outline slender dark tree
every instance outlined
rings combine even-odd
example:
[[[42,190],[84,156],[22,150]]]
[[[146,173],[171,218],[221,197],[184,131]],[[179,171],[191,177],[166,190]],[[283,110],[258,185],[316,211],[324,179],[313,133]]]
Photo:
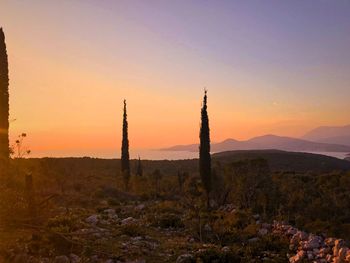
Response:
[[[207,198],[207,206],[209,209],[209,204],[211,188],[211,166],[210,143],[210,137],[209,120],[207,110],[207,91],[205,91],[201,113],[201,120],[200,135],[199,158],[199,170],[202,183],[206,192]]]
[[[5,40],[5,36],[2,28],[0,28],[0,163],[6,163],[9,158],[9,138],[8,134],[9,130],[9,91],[8,60],[6,47]]]
[[[178,171],[178,175],[177,173],[179,188],[181,193],[183,192],[184,184],[186,180],[189,176],[190,175],[186,172],[184,172]]]
[[[121,171],[122,173],[125,186],[125,189],[128,190],[128,188],[130,177],[130,170],[129,153],[129,149],[128,130],[127,113],[126,104],[126,100],[124,100],[123,117],[123,129],[121,153]]]
[[[137,169],[136,174],[141,177],[142,175],[143,177],[143,170],[142,163],[140,157],[139,157],[137,165]]]

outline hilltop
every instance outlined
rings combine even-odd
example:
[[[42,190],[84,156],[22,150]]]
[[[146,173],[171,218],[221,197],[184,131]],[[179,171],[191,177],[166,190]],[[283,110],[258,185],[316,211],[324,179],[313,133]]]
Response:
[[[240,150],[236,151],[229,151],[211,154],[215,165],[217,162],[228,163],[244,160],[259,159],[264,159],[268,161],[271,170],[277,172],[284,172],[291,171],[305,173],[303,172],[325,173],[335,171],[345,171],[350,170],[350,162],[336,158],[319,154],[296,152],[292,152],[277,150]],[[70,171],[74,174],[80,172],[80,173],[93,174],[98,173],[107,175],[111,177],[115,176],[116,172],[120,170],[120,159],[102,159],[85,157],[83,158],[36,158],[24,160],[25,162],[39,165],[43,163],[52,169],[57,170],[58,173],[63,172]],[[198,173],[198,159],[187,159],[185,160],[143,160],[144,169],[146,173],[150,173],[157,169],[161,170],[168,175],[175,176],[179,170],[185,170],[191,173]],[[130,160],[130,164],[132,172],[136,172],[137,160]]]

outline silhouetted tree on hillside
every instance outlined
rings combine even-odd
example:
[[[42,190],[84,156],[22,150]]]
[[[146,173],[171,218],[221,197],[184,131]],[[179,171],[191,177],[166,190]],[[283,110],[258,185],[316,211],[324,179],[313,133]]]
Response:
[[[201,120],[200,135],[199,158],[199,169],[201,180],[207,195],[207,206],[209,209],[209,202],[211,187],[211,167],[210,144],[210,139],[209,120],[207,110],[207,91],[205,91],[201,113]]]
[[[124,100],[123,117],[123,130],[122,139],[121,158],[121,171],[122,173],[125,186],[125,189],[128,190],[129,183],[130,177],[130,170],[129,151],[128,128],[126,102],[126,100]]]
[[[142,176],[143,174],[143,170],[142,163],[140,157],[139,157],[137,165],[137,169],[136,174],[138,176]]]
[[[33,223],[35,224],[36,222],[37,212],[37,208],[36,204],[34,188],[33,183],[33,179],[32,174],[26,174],[25,177],[25,184],[26,198],[28,209],[28,215]]]
[[[155,195],[155,197],[159,197],[160,193],[160,183],[163,176],[162,172],[158,169],[155,169],[151,175],[154,183]]]
[[[8,135],[9,125],[9,91],[8,60],[5,41],[5,36],[2,28],[0,28],[0,161],[5,164],[9,157],[9,139]]]
[[[184,172],[178,171],[177,177],[178,177],[179,188],[181,193],[183,192],[184,184],[187,179],[189,176],[190,175],[186,172]]]

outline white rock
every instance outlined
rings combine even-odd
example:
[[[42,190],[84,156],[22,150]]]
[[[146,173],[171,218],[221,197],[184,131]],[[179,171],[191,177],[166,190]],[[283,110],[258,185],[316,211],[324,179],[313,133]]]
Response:
[[[115,215],[116,214],[115,209],[109,208],[111,209],[105,209],[103,212],[110,215]]]
[[[296,229],[293,227],[292,227],[288,229],[286,233],[289,235],[295,235],[297,233],[297,229]]]
[[[85,219],[86,222],[90,224],[94,224],[94,225],[98,223],[99,219],[99,216],[95,214],[96,215],[92,215]]]
[[[231,251],[231,249],[227,246],[223,246],[225,247],[222,247],[221,251],[225,253],[227,253]]]
[[[182,255],[181,255],[177,258],[176,263],[188,263],[193,261],[194,259],[193,255],[189,254],[184,254]]]
[[[259,239],[260,238],[255,237],[253,238],[248,239],[248,242],[251,243],[257,242]]]
[[[70,261],[72,263],[77,263],[81,262],[81,258],[78,256],[72,253],[72,254],[69,255]]]
[[[145,207],[145,205],[144,204],[140,204],[134,208],[136,209],[134,210],[140,211],[144,209]]]
[[[322,240],[323,239],[319,236],[314,235],[310,235],[308,240],[303,242],[302,245],[303,249],[306,250],[312,250],[320,247]]]
[[[122,225],[125,225],[135,223],[137,220],[132,217],[127,217],[129,218],[126,218],[121,221]]]
[[[268,234],[268,230],[264,228],[261,228],[260,230],[259,228],[258,235],[263,236]]]

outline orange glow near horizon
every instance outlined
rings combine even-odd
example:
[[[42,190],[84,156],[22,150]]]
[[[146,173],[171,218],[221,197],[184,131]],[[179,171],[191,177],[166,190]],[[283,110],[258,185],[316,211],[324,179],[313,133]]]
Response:
[[[132,3],[121,1],[108,7],[83,1],[55,3],[35,0],[32,6],[20,1],[5,1],[0,10],[0,25],[4,28],[9,59],[10,81],[10,113],[12,121],[10,131],[12,141],[22,132],[27,133],[26,143],[36,157],[53,154],[79,156],[90,155],[105,156],[104,151],[119,152],[121,141],[123,99],[127,99],[130,148],[154,149],[181,144],[198,143],[200,109],[204,86],[208,89],[208,107],[212,141],[217,142],[229,138],[243,140],[266,134],[299,137],[309,130],[321,125],[344,125],[350,123],[349,89],[348,84],[350,80],[347,68],[339,64],[328,66],[321,63],[308,64],[300,58],[300,66],[284,68],[272,59],[267,59],[266,65],[260,66],[259,59],[236,46],[222,51],[209,38],[206,47],[202,40],[201,29],[197,27],[197,21],[193,21],[193,29],[199,39],[179,38],[163,33],[177,29],[177,20],[164,29],[147,22],[148,14],[143,14],[146,22],[140,20],[143,16],[134,14]],[[230,32],[216,31],[216,24],[203,15],[203,19],[219,43],[226,41]],[[254,28],[254,32],[237,32],[250,43],[266,40],[259,32],[259,28]],[[250,47],[252,51],[275,54],[274,42],[266,42],[264,46]],[[292,63],[293,54],[287,54],[283,61]],[[238,54],[231,61],[228,54]],[[258,39],[249,39],[250,33]],[[245,56],[251,60],[244,61]]]

